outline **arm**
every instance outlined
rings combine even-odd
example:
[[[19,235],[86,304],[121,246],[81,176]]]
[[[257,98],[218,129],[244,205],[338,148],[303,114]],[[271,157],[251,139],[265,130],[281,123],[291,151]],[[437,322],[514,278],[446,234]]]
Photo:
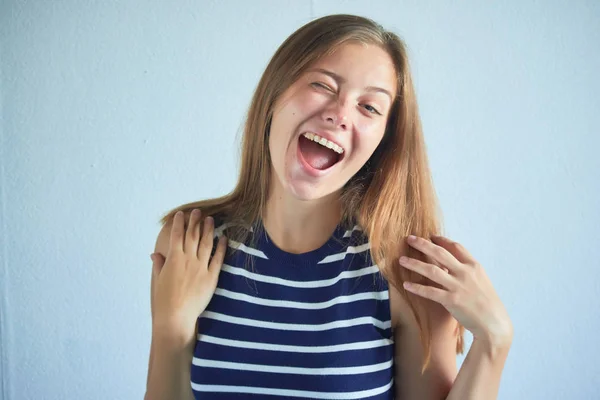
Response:
[[[409,258],[400,258],[400,263],[403,267],[416,272],[437,285],[422,284],[413,282],[404,282],[403,286],[411,293],[432,301],[426,303],[430,313],[433,332],[433,355],[435,360],[440,354],[446,364],[450,348],[449,343],[454,341],[455,326],[449,322],[454,318],[474,335],[474,342],[450,392],[442,397],[424,397],[430,399],[463,400],[496,399],[500,382],[501,374],[513,337],[513,327],[507,312],[484,269],[478,261],[460,244],[442,236],[433,235],[431,241],[413,236],[407,237],[407,242],[413,247],[428,256],[428,262]],[[442,345],[437,344],[438,339]]]
[[[408,305],[394,287],[390,286],[390,304],[393,317],[397,322],[394,332],[395,352],[395,395],[397,399],[416,400],[434,400],[445,399],[449,392],[457,375],[456,348],[457,337],[456,335],[457,321],[440,305],[431,301],[429,304],[432,321],[431,354],[430,364],[425,372],[421,374],[422,365],[424,357],[420,340],[417,323]]]
[[[481,340],[475,339],[457,375],[456,354],[457,322],[443,306],[434,302],[427,302],[431,316],[432,326],[431,360],[427,370],[421,375],[423,355],[416,321],[396,291],[390,287],[390,298],[392,310],[398,319],[399,326],[395,333],[396,398],[411,400],[466,400],[497,399],[501,375],[512,340],[512,334],[505,340],[496,339]]]
[[[502,372],[512,341],[512,337],[505,341],[481,340],[475,339],[463,363],[456,380],[446,400],[464,400],[495,399],[497,398]]]
[[[158,335],[153,334],[151,349],[151,361],[148,376],[148,383],[144,400],[164,400],[168,399],[187,400],[193,400],[194,398],[191,388],[190,379],[190,367],[192,360],[192,355],[186,347],[177,347],[173,346],[170,340],[164,340]]]
[[[169,338],[161,337],[159,332],[153,326],[151,346],[150,350],[145,400],[161,400],[165,399],[190,400],[194,399],[191,389],[190,369],[192,358],[192,354],[186,346],[174,346]],[[172,221],[163,226],[158,235],[155,247],[155,253],[159,253],[165,258],[169,248],[170,234],[172,227]],[[153,285],[154,274],[152,274],[151,291],[151,299]]]

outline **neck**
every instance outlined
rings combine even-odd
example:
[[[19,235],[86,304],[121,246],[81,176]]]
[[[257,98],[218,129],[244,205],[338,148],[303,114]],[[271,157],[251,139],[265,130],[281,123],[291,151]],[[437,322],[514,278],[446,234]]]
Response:
[[[268,197],[265,211],[263,215],[263,225],[271,239],[278,248],[289,253],[300,254],[317,249],[328,241],[341,219],[341,205],[338,192],[320,199],[303,201],[295,198],[283,190],[276,177],[271,192]]]

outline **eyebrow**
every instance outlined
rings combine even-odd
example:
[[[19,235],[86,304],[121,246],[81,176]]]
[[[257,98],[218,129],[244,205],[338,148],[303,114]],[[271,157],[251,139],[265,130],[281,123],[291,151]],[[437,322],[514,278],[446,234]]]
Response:
[[[321,68],[315,68],[307,70],[310,72],[319,72],[329,76],[338,82],[342,84],[347,82],[347,80],[341,76],[337,74],[332,71]],[[373,86],[367,86],[365,89],[370,92],[378,92],[383,93],[389,96],[393,102],[393,97],[391,93],[387,90],[379,87]]]

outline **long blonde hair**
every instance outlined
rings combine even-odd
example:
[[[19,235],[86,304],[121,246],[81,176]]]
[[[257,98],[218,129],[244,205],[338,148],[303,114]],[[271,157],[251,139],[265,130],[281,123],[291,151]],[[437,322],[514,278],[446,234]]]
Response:
[[[440,287],[421,275],[400,267],[397,261],[401,254],[426,261],[421,253],[406,245],[405,240],[409,234],[427,238],[441,233],[441,218],[429,168],[423,134],[405,44],[398,36],[369,19],[351,15],[330,15],[312,21],[301,27],[285,40],[271,59],[256,88],[246,118],[241,151],[241,166],[238,181],[233,191],[222,197],[185,204],[170,211],[161,218],[162,225],[169,222],[177,211],[182,210],[188,215],[194,207],[201,209],[204,215],[224,215],[226,220],[243,225],[256,225],[263,215],[270,184],[271,168],[268,139],[274,104],[281,94],[295,82],[307,67],[323,56],[329,54],[342,44],[349,41],[376,45],[388,52],[394,63],[397,74],[397,97],[392,107],[383,139],[367,163],[344,187],[341,195],[344,223],[356,222],[370,239],[372,258],[386,278],[408,303],[419,326],[421,342],[425,356],[422,367],[423,374],[431,359],[431,321],[424,304],[427,300],[415,295],[408,296],[402,284],[405,280]],[[457,327],[457,353],[464,353],[464,326]],[[231,233],[240,242],[246,230],[238,230]]]

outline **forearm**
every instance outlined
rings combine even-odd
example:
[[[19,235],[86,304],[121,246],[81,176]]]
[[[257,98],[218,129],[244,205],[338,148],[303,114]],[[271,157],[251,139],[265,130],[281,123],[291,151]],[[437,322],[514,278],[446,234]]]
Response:
[[[168,343],[157,338],[153,337],[151,347],[151,355],[149,365],[145,400],[194,400],[191,388],[190,377],[190,369],[192,358],[192,354],[185,348],[177,349]]]
[[[480,399],[492,400],[497,398],[500,384],[501,376],[509,351],[513,339],[495,343],[487,341],[482,341],[475,339],[462,365],[446,400],[482,400]]]

